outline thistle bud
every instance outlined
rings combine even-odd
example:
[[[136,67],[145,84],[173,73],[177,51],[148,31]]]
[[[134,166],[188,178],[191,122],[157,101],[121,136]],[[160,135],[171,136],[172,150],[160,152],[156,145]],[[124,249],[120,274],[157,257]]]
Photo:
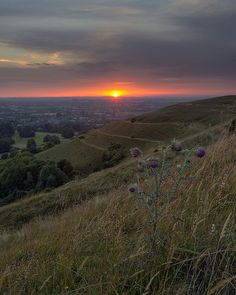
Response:
[[[133,196],[133,195],[137,194],[139,190],[138,189],[138,185],[136,184],[131,184],[128,188],[129,195]]]
[[[182,146],[179,142],[173,141],[172,144],[172,150],[178,152],[182,151]]]
[[[139,157],[140,155],[141,157],[142,151],[137,147],[130,149],[131,156],[135,158]]]
[[[205,149],[203,147],[199,147],[201,148],[198,148],[196,152],[196,156],[200,158],[204,157],[206,153]]]

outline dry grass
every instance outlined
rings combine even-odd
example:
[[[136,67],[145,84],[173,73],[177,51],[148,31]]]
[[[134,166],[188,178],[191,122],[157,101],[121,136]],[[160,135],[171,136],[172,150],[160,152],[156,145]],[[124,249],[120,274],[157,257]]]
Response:
[[[137,294],[223,294],[230,295],[236,293],[235,234],[235,215],[236,171],[235,167],[236,151],[236,138],[232,137],[221,140],[209,149],[207,157],[203,160],[196,160],[192,172],[195,176],[193,180],[184,184],[179,192],[177,199],[167,207],[159,223],[159,233],[164,243],[158,247],[156,256],[148,256],[149,247],[145,238],[149,232],[149,228],[143,226],[146,216],[145,210],[138,207],[136,200],[129,198],[126,192],[126,186],[112,193],[83,203],[80,207],[76,207],[59,216],[36,221],[30,223],[17,232],[3,232],[0,239],[0,288],[0,294]]]

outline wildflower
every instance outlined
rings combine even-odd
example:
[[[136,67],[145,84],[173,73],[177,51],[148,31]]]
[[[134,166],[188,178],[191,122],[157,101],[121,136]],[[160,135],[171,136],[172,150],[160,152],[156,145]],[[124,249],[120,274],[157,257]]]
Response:
[[[205,149],[202,147],[198,148],[198,150],[196,152],[196,156],[200,158],[204,157],[206,153]]]
[[[130,195],[134,195],[138,193],[139,189],[138,191],[138,185],[137,184],[133,184],[129,186],[128,191]]]
[[[138,147],[137,147],[130,149],[130,152],[132,156],[132,157],[136,158],[140,156],[141,156],[142,152]]]
[[[179,143],[175,141],[173,141],[172,144],[172,150],[178,152],[182,151],[182,145]]]
[[[148,167],[154,169],[158,168],[159,164],[157,159],[155,159],[151,158],[147,160],[148,164]]]

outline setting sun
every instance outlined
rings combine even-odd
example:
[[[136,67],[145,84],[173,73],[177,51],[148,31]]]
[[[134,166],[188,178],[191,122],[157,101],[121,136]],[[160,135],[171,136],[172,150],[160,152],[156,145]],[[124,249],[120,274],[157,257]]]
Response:
[[[115,93],[112,93],[112,96],[115,98],[117,98],[121,95],[117,92],[113,92]]]
[[[114,98],[119,98],[123,93],[120,91],[119,91],[113,90],[115,91],[111,91],[110,95]]]

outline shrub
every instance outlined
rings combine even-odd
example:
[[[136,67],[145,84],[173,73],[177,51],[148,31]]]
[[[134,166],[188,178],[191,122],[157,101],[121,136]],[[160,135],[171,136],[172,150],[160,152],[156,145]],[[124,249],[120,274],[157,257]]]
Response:
[[[67,139],[75,137],[74,136],[74,130],[73,129],[69,127],[65,127],[62,131],[62,136]]]
[[[28,139],[27,142],[27,149],[30,153],[35,154],[37,152],[37,148],[36,141],[33,139]]]
[[[43,142],[48,143],[52,143],[53,145],[51,146],[54,146],[56,144],[60,144],[60,142],[61,142],[59,137],[56,135],[50,135],[48,134],[44,137]]]
[[[41,189],[49,188],[53,187],[57,187],[63,184],[68,181],[68,178],[66,174],[54,165],[54,163],[50,163],[45,166],[43,166],[41,170],[40,170],[38,183],[37,186]]]
[[[0,139],[0,153],[5,153],[10,151],[11,145],[11,141],[10,143],[9,139],[5,138],[1,138],[3,139]]]
[[[68,160],[64,159],[62,160],[57,163],[57,167],[62,171],[70,178],[72,178],[74,175],[74,169],[70,162]]]
[[[108,149],[103,155],[103,158],[104,168],[112,167],[118,164],[125,156],[123,146],[120,144],[111,144]]]

